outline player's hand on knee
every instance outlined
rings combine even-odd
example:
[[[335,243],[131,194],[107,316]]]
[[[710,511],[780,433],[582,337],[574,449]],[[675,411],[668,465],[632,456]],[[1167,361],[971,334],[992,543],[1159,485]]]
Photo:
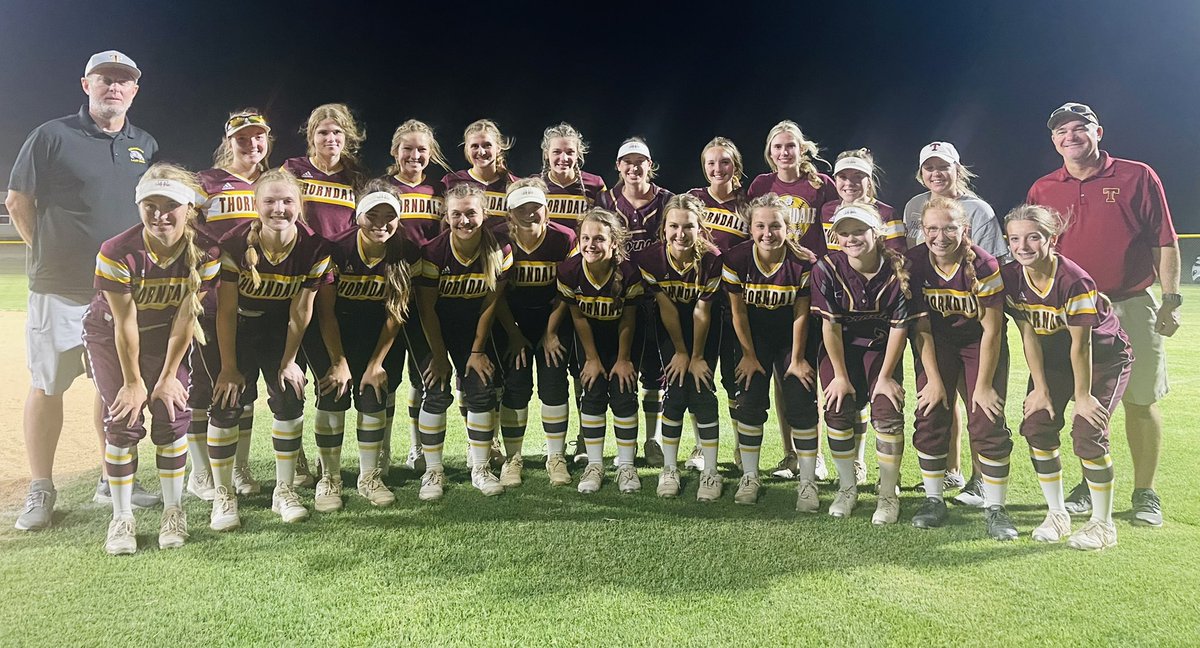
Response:
[[[384,402],[387,391],[387,383],[388,377],[386,372],[381,365],[373,365],[366,368],[360,381],[358,391],[359,395],[364,396],[368,395],[368,390],[374,390],[375,396],[380,403]]]
[[[284,389],[292,389],[298,399],[303,400],[306,381],[305,373],[296,362],[291,362],[281,367],[278,376],[280,386]]]
[[[668,386],[675,385],[683,386],[690,362],[690,356],[686,353],[680,352],[676,352],[664,368],[664,373]]]
[[[904,389],[900,384],[889,376],[881,376],[877,380],[871,395],[872,402],[877,396],[882,396],[888,399],[897,411],[902,411],[904,406]],[[942,391],[942,398],[945,399],[944,388]]]
[[[1088,394],[1086,398],[1077,398],[1074,413],[1076,417],[1082,418],[1086,421],[1094,428],[1098,430],[1102,430],[1107,428],[1110,414],[1106,408],[1092,395]]]
[[[174,374],[160,378],[149,398],[149,402],[161,401],[166,409],[169,420],[174,423],[176,412],[188,408],[188,391]]]
[[[318,382],[318,393],[322,395],[334,394],[334,399],[341,399],[343,395],[347,392],[352,377],[347,363],[344,358],[342,360],[331,365],[329,369],[326,373]]]
[[[751,381],[756,374],[761,374],[766,375],[765,370],[757,358],[753,355],[745,354],[734,368],[735,382],[745,389],[749,389]]]
[[[917,409],[922,415],[927,416],[931,414],[936,407],[948,408],[948,399],[944,386],[940,381],[928,380],[924,388],[918,391],[917,396]]]
[[[856,392],[848,379],[836,377],[825,386],[826,409],[830,411],[842,411],[845,399],[854,399]]]
[[[981,411],[987,416],[990,421],[994,422],[1003,414],[1004,400],[994,388],[989,385],[986,385],[981,387],[977,387],[973,394],[971,405],[971,412]]]
[[[556,334],[547,331],[542,340],[541,346],[545,355],[547,366],[558,367],[565,357],[566,351],[559,338]]]
[[[598,359],[587,359],[580,371],[580,381],[585,389],[591,389],[597,378],[604,374],[603,364]]]
[[[444,355],[434,354],[430,361],[429,365],[422,373],[422,379],[426,387],[432,390],[440,390],[443,384],[448,384],[451,371],[451,366],[448,358]]]
[[[1026,419],[1040,411],[1045,411],[1051,419],[1055,418],[1055,412],[1051,401],[1047,391],[1036,387],[1028,393],[1023,404],[1023,415]]]
[[[490,359],[485,352],[479,351],[472,351],[466,364],[466,371],[468,374],[473,370],[480,378],[485,383],[489,381],[494,371],[494,366]]]
[[[811,391],[815,391],[816,375],[815,371],[806,359],[801,359],[798,363],[794,361],[790,363],[785,376],[795,376],[805,388]]]
[[[528,365],[529,359],[528,355],[532,349],[531,342],[521,334],[509,335],[508,347],[505,356],[509,364],[516,369],[522,369]]]
[[[125,421],[128,426],[134,426],[147,402],[147,390],[143,381],[139,380],[134,383],[123,385],[118,391],[109,410],[110,416],[117,421]]]
[[[216,407],[224,409],[230,409],[238,406],[241,394],[245,386],[245,377],[235,369],[222,369],[215,382],[213,396]]]
[[[710,391],[715,391],[715,386],[713,380],[713,372],[707,361],[702,357],[691,359],[688,369],[689,373],[694,377],[697,386],[697,390],[706,389]]]
[[[637,374],[633,364],[630,360],[617,360],[614,364],[612,371],[610,373],[610,378],[615,378],[622,391],[636,391],[637,387]]]

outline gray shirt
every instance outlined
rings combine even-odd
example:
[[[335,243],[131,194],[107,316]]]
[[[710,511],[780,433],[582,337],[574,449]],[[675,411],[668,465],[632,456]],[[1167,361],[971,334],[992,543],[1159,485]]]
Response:
[[[138,223],[138,213],[134,200],[136,184],[158,153],[158,144],[154,138],[126,120],[122,131],[106,134],[92,119],[85,104],[77,114],[46,122],[32,131],[19,152],[9,182],[9,189],[32,196],[36,203],[36,225],[28,270],[30,290],[38,293],[63,295],[86,301],[94,294],[93,283],[96,256],[102,243]]]
[[[1004,234],[991,206],[981,199],[964,195],[958,198],[966,213],[970,227],[970,239],[978,246],[993,255],[1002,265],[1012,260]],[[924,242],[925,238],[921,223],[921,211],[931,197],[931,192],[927,191],[911,198],[904,207],[904,221],[909,249]]]

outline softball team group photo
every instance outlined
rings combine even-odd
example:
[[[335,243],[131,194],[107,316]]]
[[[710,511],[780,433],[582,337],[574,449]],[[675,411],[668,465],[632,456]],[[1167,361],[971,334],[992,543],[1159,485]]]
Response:
[[[542,168],[524,177],[507,165],[514,142],[489,118],[447,135],[416,119],[398,119],[387,145],[392,164],[379,174],[362,163],[365,128],[344,103],[318,105],[301,128],[306,156],[272,160],[273,142],[292,135],[256,107],[237,107],[223,124],[199,125],[215,146],[212,169],[186,170],[124,118],[142,72],[124,53],[109,51],[89,59],[82,82],[90,104],[33,132],[16,160],[7,205],[32,252],[28,342],[33,389],[25,410],[32,479],[17,529],[51,527],[57,492],[50,477],[58,431],[64,390],[86,370],[96,383],[104,466],[94,497],[113,508],[103,550],[114,555],[138,551],[134,508],[161,505],[159,548],[183,547],[190,533],[181,500],[188,494],[211,502],[210,529],[237,531],[243,498],[265,491],[283,524],[335,514],[354,496],[379,508],[440,499],[449,485],[443,459],[449,420],[463,417],[470,485],[481,497],[500,496],[534,479],[588,496],[606,488],[634,497],[690,498],[754,506],[776,480],[794,490],[796,520],[823,513],[864,527],[904,522],[925,530],[947,525],[950,501],[981,510],[980,534],[1099,550],[1117,545],[1114,507],[1142,526],[1162,526],[1162,502],[1154,488],[1163,426],[1157,403],[1168,392],[1163,340],[1179,328],[1179,249],[1162,184],[1149,165],[1108,155],[1097,110],[1072,101],[1053,109],[1043,125],[1062,161],[1000,214],[975,193],[966,157],[950,142],[935,140],[912,154],[912,177],[925,189],[899,208],[884,203],[870,141],[827,152],[793,120],[763,125],[763,140],[739,145],[717,134],[696,153],[696,187],[674,192],[656,184],[655,142],[631,135],[610,160],[594,161],[583,133],[566,122],[545,127],[540,143]],[[70,193],[82,185],[62,180],[72,137],[101,143],[77,156],[112,215],[70,230]],[[1010,474],[1031,467],[1044,497],[1044,522],[1019,529],[1007,510]],[[250,467],[256,407],[270,409],[274,475],[252,473]],[[1122,406],[1134,473],[1114,475],[1109,423]],[[137,483],[138,445],[148,434],[155,448],[159,495]],[[901,462],[910,436],[920,470],[902,483]],[[1029,369],[1025,392],[1007,393],[1014,362]],[[760,452],[768,435],[778,435],[784,451],[778,462]],[[69,254],[50,261],[52,236],[70,238]],[[918,506],[901,508],[901,487],[922,491]],[[1082,466],[1078,484],[1064,482],[1064,462]],[[721,446],[734,449],[732,471],[717,465]],[[868,479],[868,440],[873,437],[877,481]],[[357,460],[342,457],[347,433],[356,437]],[[1022,401],[1020,420],[1005,419],[1005,403]],[[416,481],[393,479],[397,466],[420,476]],[[616,459],[605,465],[610,424]]]

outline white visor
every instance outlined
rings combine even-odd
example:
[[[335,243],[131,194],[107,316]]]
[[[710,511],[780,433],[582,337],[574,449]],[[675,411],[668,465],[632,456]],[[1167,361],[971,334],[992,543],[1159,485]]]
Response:
[[[834,169],[834,175],[846,169],[850,169],[857,170],[869,176],[873,175],[873,165],[865,159],[855,156],[851,156],[837,160]]]
[[[165,179],[144,179],[136,186],[135,197],[135,203],[139,203],[150,196],[160,196],[165,197],[181,205],[192,204],[198,204],[197,193],[183,183],[175,180]]]
[[[631,141],[622,145],[618,151],[617,156],[617,160],[619,160],[627,155],[634,154],[638,154],[642,155],[648,159],[652,159],[650,151],[648,147],[645,143],[638,141]]]
[[[839,222],[846,220],[855,220],[863,223],[873,229],[882,229],[882,224],[878,216],[873,213],[862,208],[852,205],[848,205],[837,210],[832,220],[831,225],[835,228]]]
[[[367,195],[357,202],[356,209],[356,215],[363,215],[372,208],[381,204],[391,205],[398,217],[402,212],[401,205],[394,195],[388,192],[381,191],[377,191]]]
[[[543,206],[547,206],[547,199],[545,193],[536,187],[532,186],[525,186],[514,190],[507,195],[506,203],[506,207],[509,211],[522,205],[533,203]]]

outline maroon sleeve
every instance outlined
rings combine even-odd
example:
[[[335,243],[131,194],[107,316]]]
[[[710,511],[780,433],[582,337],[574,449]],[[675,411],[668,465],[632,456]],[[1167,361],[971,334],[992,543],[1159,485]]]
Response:
[[[1161,181],[1153,169],[1148,166],[1144,166],[1145,171],[1144,184],[1137,207],[1150,232],[1155,236],[1155,247],[1170,247],[1176,244],[1177,237]]]
[[[815,264],[810,272],[810,312],[821,318],[834,322],[838,322],[838,316],[842,314],[834,298],[834,281],[831,275],[833,270],[826,260],[822,259]]]

